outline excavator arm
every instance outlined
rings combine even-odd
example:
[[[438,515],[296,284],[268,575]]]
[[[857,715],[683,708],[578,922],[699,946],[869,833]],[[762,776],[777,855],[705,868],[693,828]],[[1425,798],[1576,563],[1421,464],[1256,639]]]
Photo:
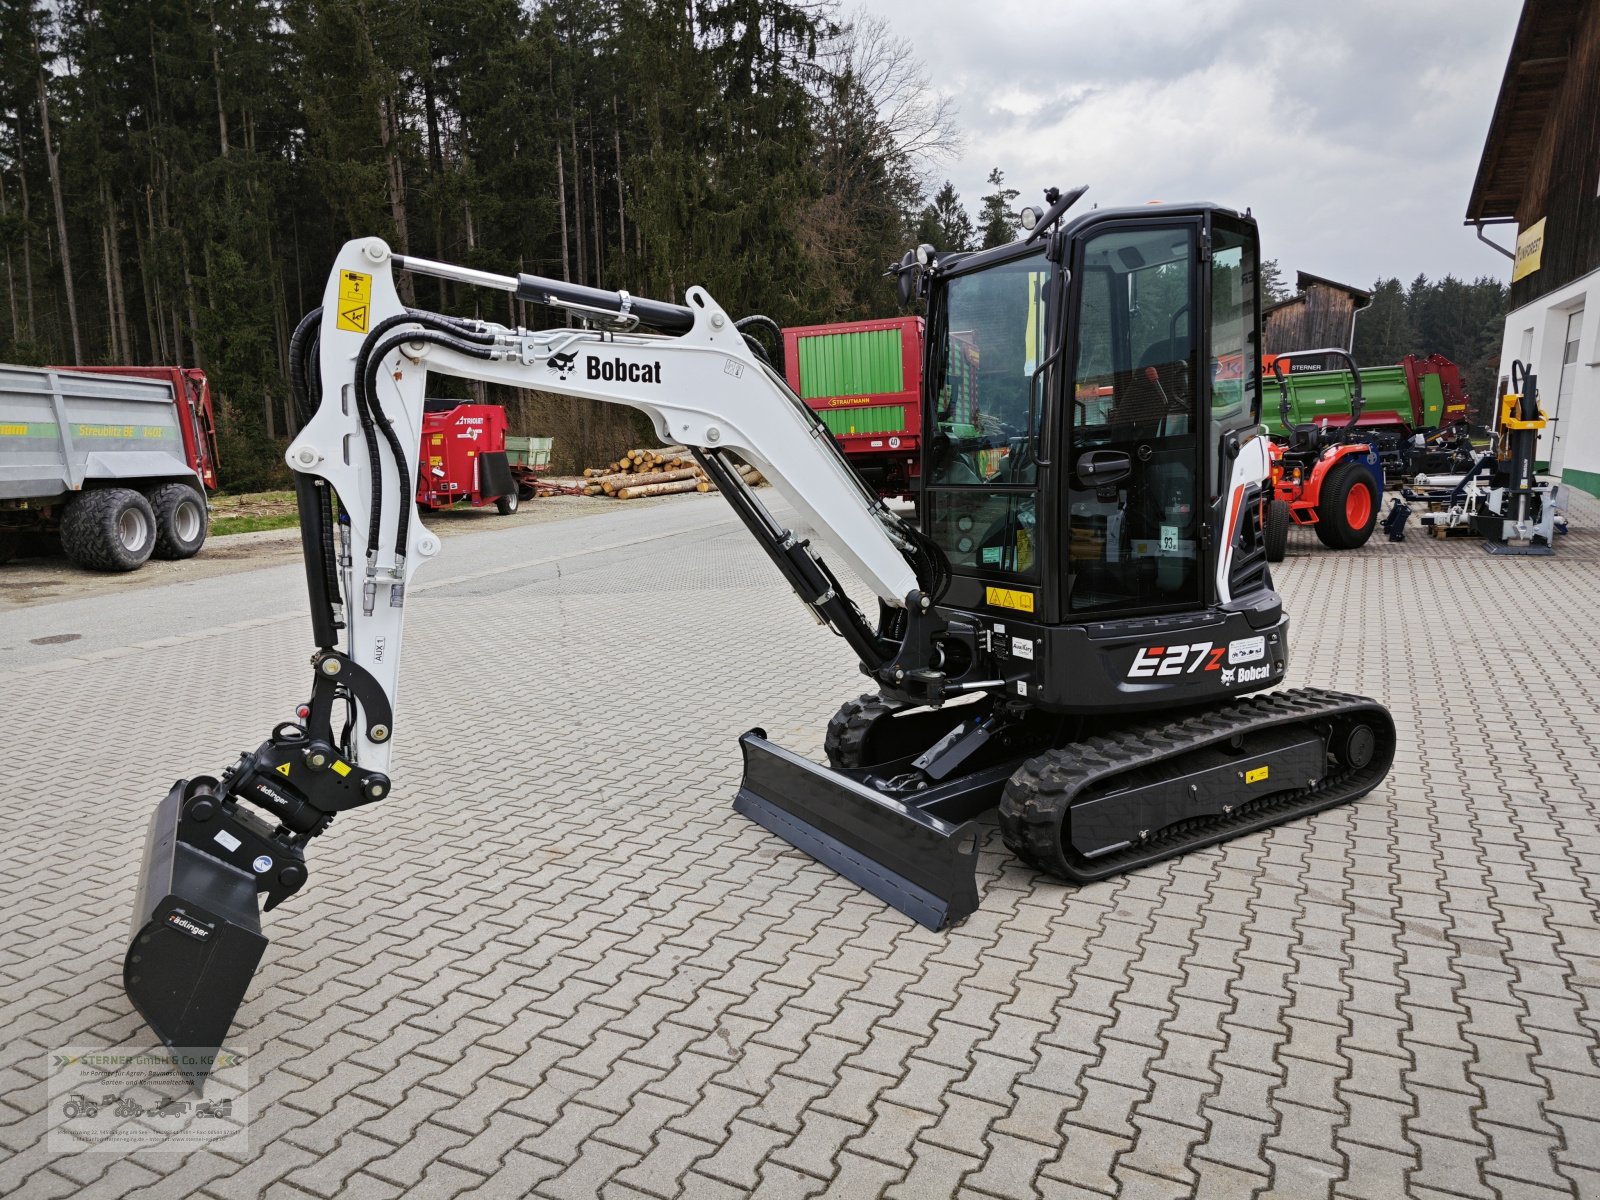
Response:
[[[877,687],[907,703],[940,703],[947,693],[933,640],[940,624],[933,606],[949,570],[937,548],[862,483],[819,422],[704,289],[690,288],[682,307],[530,276],[502,276],[393,254],[379,238],[346,243],[330,275],[320,311],[303,321],[292,343],[292,382],[305,422],[286,454],[296,479],[315,647],[309,700],[218,777],[202,776],[176,783],[152,819],[123,977],[128,995],[168,1047],[197,1048],[189,1078],[201,1087],[208,1069],[205,1050],[221,1045],[266,946],[257,905],[271,910],[306,883],[305,845],[343,811],[388,797],[408,586],[442,546],[417,516],[414,478],[428,375],[434,373],[628,405],[647,414],[662,442],[687,445],[816,619],[847,640]],[[583,327],[529,330],[409,309],[394,284],[397,269],[490,288],[577,314]],[[868,623],[820,552],[771,513],[743,480],[730,455],[755,466],[837,556],[876,593],[880,603],[877,623]],[[753,800],[764,823],[788,819]]]

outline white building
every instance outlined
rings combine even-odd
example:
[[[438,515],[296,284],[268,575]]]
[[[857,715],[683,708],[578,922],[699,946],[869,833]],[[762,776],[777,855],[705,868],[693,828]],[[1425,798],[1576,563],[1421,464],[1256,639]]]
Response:
[[[1488,238],[1486,226],[1515,225],[1517,238],[1510,299],[1500,369],[1508,384],[1513,361],[1521,361],[1537,373],[1540,404],[1550,421],[1540,436],[1539,463],[1570,485],[1600,496],[1600,0],[1525,0],[1469,204],[1466,220]]]

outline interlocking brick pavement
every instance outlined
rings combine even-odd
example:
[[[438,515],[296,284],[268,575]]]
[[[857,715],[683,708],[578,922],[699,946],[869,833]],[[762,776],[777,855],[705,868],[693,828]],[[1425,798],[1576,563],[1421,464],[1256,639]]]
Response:
[[[262,619],[0,676],[11,696],[0,886],[8,917],[0,933],[0,1196],[95,1197],[814,1196],[1527,1197],[1600,1195],[1600,828],[1600,687],[1592,620],[1600,588],[1600,506],[1580,498],[1556,559],[1508,560],[1421,536],[1336,555],[1299,530],[1277,577],[1294,616],[1292,681],[1373,694],[1393,708],[1401,741],[1391,779],[1358,803],[1080,890],[1061,887],[1011,861],[992,829],[981,854],[982,909],[956,931],[930,934],[731,812],[739,731],[758,722],[783,743],[816,755],[827,716],[861,684],[843,644],[812,628],[741,531],[730,523],[603,553],[472,575],[415,591],[392,799],[342,817],[314,847],[312,883],[265,920],[272,942],[234,1033],[257,1071],[249,1151],[62,1156],[45,1153],[46,1053],[58,1046],[142,1036],[118,983],[124,932],[147,814],[176,774],[214,770],[272,726],[304,690],[305,621]]]

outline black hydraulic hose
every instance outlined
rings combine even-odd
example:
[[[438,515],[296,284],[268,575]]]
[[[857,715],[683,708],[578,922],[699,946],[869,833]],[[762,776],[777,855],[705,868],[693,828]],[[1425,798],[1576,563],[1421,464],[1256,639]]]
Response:
[[[493,344],[496,335],[476,329],[475,323],[421,310],[408,310],[377,323],[364,340],[357,357],[355,375],[356,404],[368,450],[371,475],[371,496],[367,542],[370,565],[378,547],[382,520],[382,486],[381,469],[374,426],[381,430],[395,460],[401,479],[401,517],[397,526],[401,533],[396,552],[404,555],[405,535],[409,522],[409,508],[404,498],[410,487],[409,456],[405,453],[369,378],[375,380],[376,366],[393,346],[410,339],[401,339],[386,347],[382,353],[374,353],[374,348],[389,331],[404,325],[415,324],[449,331],[455,337],[481,345]]]
[[[297,325],[291,337],[289,350],[291,395],[302,427],[311,419],[315,409],[310,402],[307,362],[310,342],[315,338],[320,327],[322,311],[320,307],[309,311]]]
[[[781,376],[785,369],[783,331],[776,321],[764,315],[753,314],[735,321],[735,328],[743,334],[747,342],[758,349]],[[761,328],[774,336],[775,353],[769,354],[764,347],[759,347],[748,331],[751,328]]]
[[[397,558],[403,558],[407,552],[411,504],[406,501],[412,487],[408,459],[376,393],[377,372],[383,360],[392,350],[407,343],[420,342],[440,345],[471,357],[488,361],[492,356],[486,345],[460,339],[454,326],[445,331],[425,327],[421,330],[408,330],[374,346],[370,354],[366,353],[372,337],[362,346],[366,361],[364,370],[357,376],[356,387],[358,396],[365,393],[394,456],[400,485],[400,497],[396,527],[395,551]],[[379,328],[406,319],[392,318],[390,322],[381,322]],[[375,535],[370,545],[375,548],[377,543]]]

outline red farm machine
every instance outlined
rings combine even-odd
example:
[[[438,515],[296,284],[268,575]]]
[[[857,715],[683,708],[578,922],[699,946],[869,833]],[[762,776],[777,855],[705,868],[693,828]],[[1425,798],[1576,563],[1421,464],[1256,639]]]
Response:
[[[783,330],[785,372],[789,386],[817,413],[858,473],[883,496],[909,497],[920,472],[921,440],[919,405],[924,324],[919,316],[788,328]]]
[[[1439,354],[1424,358],[1408,355],[1396,366],[1359,369],[1347,350],[1331,348],[1263,356],[1263,374],[1275,378],[1280,395],[1276,408],[1264,404],[1263,418],[1272,440],[1274,497],[1268,502],[1263,524],[1269,561],[1283,559],[1290,525],[1311,526],[1328,549],[1353,549],[1366,543],[1377,523],[1385,483],[1409,480],[1420,472],[1450,470],[1471,459],[1467,394],[1456,365]],[[1324,369],[1332,359],[1342,360],[1347,369]]]
[[[499,405],[444,399],[425,401],[416,499],[419,507],[435,511],[461,505],[480,507],[493,503],[501,514],[515,513],[521,500],[533,498],[540,483],[536,476],[548,471],[552,439],[508,436],[505,410]]]

